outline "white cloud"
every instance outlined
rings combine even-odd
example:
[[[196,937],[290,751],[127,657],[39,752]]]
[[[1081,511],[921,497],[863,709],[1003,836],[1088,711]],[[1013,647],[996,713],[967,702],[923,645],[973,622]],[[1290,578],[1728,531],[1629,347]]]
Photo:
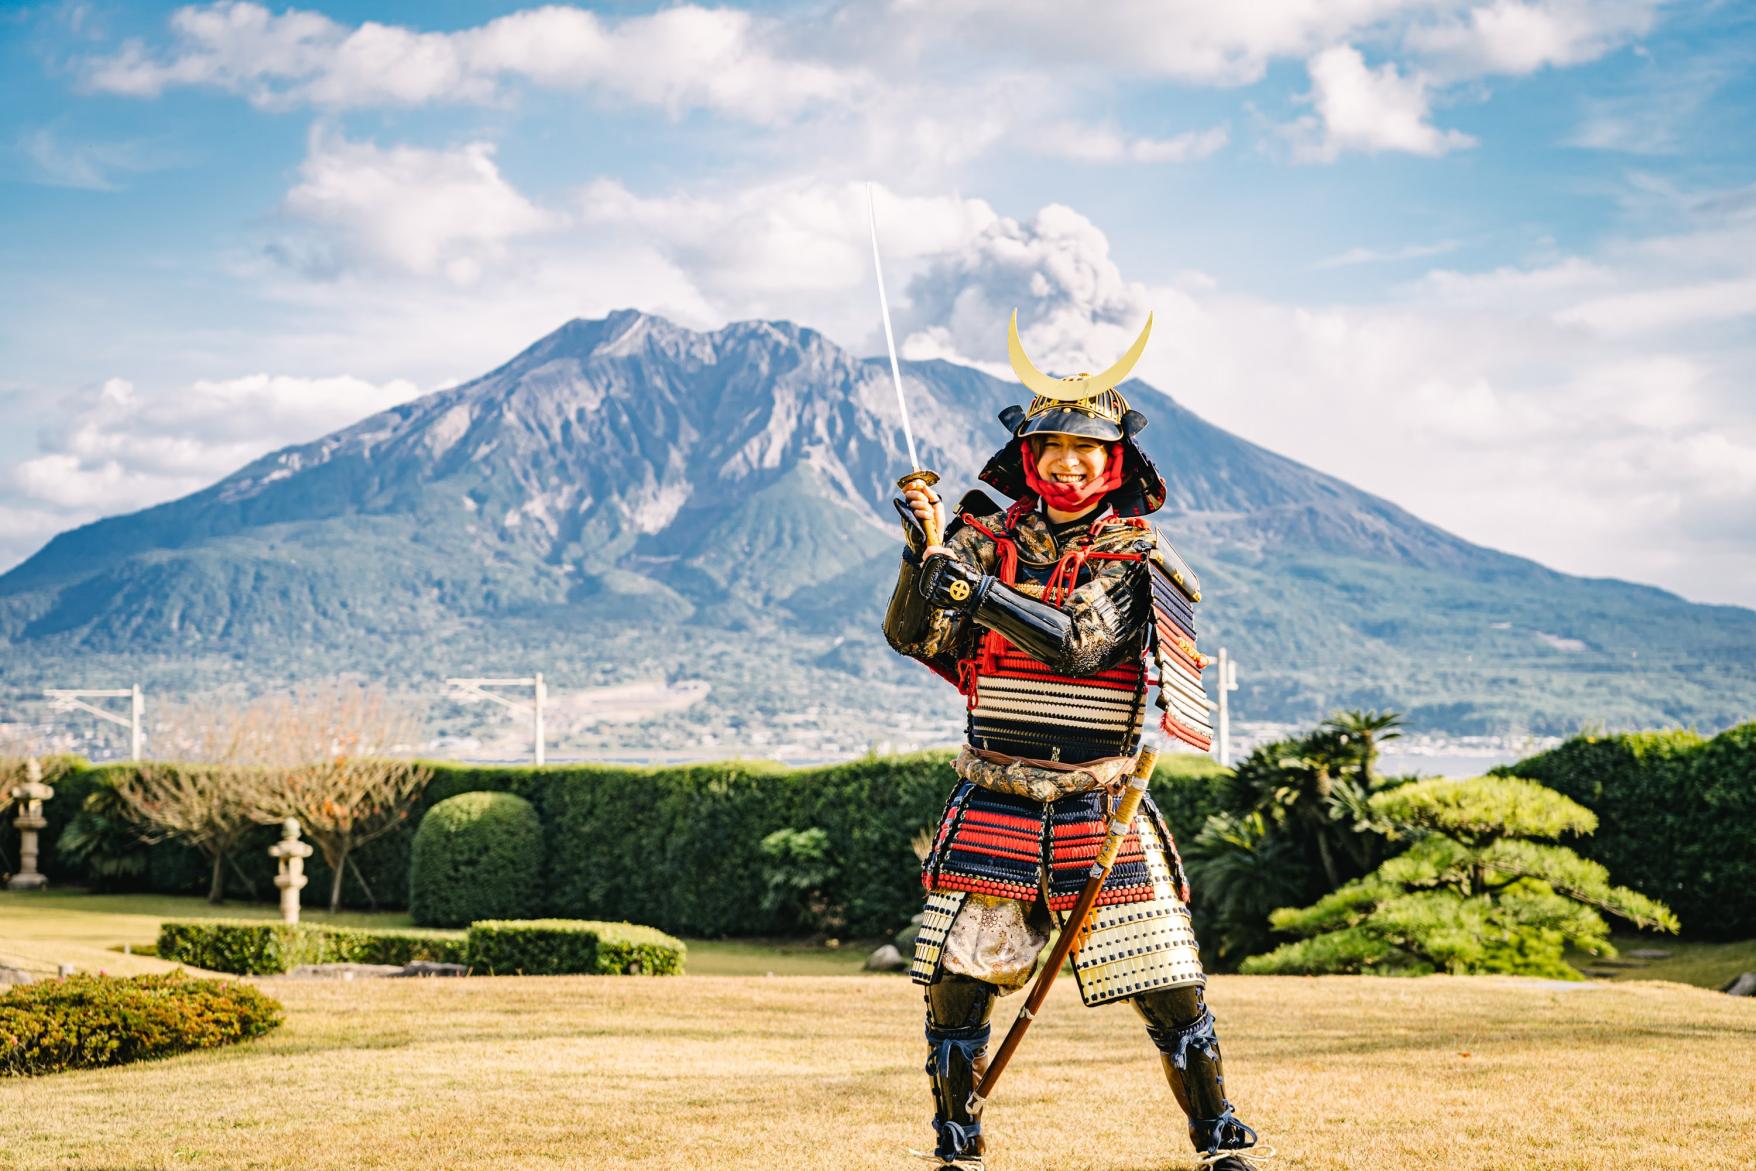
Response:
[[[246,94],[265,103],[287,82],[321,73],[342,37],[340,27],[319,13],[290,10],[278,17],[256,3],[219,3],[204,7],[190,6],[176,10],[169,20],[179,48],[166,59],[154,59],[140,40],[129,41],[116,56],[89,61],[85,81],[95,91],[138,97],[155,97],[168,88],[207,84]]]
[[[1312,87],[1309,98],[1317,113],[1296,121],[1288,130],[1298,157],[1307,161],[1331,162],[1347,151],[1374,153],[1393,151],[1432,157],[1473,145],[1476,140],[1461,132],[1436,128],[1429,122],[1430,104],[1427,79],[1418,73],[1403,77],[1393,62],[1374,68],[1367,66],[1360,51],[1346,44],[1329,47],[1311,58],[1307,65]]]
[[[580,188],[563,208],[544,209],[547,227],[499,239],[402,237],[414,225],[380,223],[398,216],[396,200],[352,214],[321,225],[297,221],[300,233],[267,253],[241,257],[232,275],[287,312],[290,327],[227,340],[213,363],[247,361],[272,368],[358,370],[380,376],[407,373],[427,385],[474,377],[568,319],[633,306],[696,328],[715,328],[737,317],[783,317],[820,329],[857,348],[882,341],[872,267],[864,184],[808,178],[769,181],[756,187],[645,194],[608,180]],[[879,186],[877,213],[893,306],[923,258],[956,247],[996,217],[985,201],[951,196],[905,197]],[[458,258],[472,263],[471,283],[459,282],[451,267]]]
[[[371,21],[349,27],[316,12],[291,9],[279,14],[242,0],[177,9],[170,20],[175,47],[160,54],[133,40],[114,55],[87,62],[85,84],[97,91],[146,98],[180,86],[212,87],[236,93],[265,108],[313,105],[326,108],[417,105],[434,102],[490,103],[502,97],[508,79],[569,90],[595,90],[610,98],[660,107],[676,115],[697,107],[761,123],[784,122],[816,103],[844,98],[862,83],[863,71],[794,56],[780,43],[783,26],[737,10],[686,5],[610,22],[582,9],[555,5],[518,11],[476,27],[435,34]]]
[[[1689,325],[1756,318],[1756,274],[1748,276],[1652,288],[1616,294],[1572,305],[1558,312],[1555,319],[1564,323],[1587,325],[1606,336],[1663,331]]]
[[[1547,66],[1566,67],[1594,60],[1651,30],[1661,0],[1494,0],[1487,4],[1469,7],[1465,12],[1410,30],[1407,39],[1410,47],[1433,58],[1453,75],[1527,74]]]
[[[723,195],[639,196],[612,180],[591,184],[580,193],[579,206],[582,228],[647,245],[686,274],[718,316],[783,315],[845,336],[866,336],[878,323],[865,187],[856,183],[830,184],[807,179],[766,184]],[[888,285],[899,289],[922,258],[958,247],[997,218],[985,201],[948,196],[908,197],[876,187],[876,211]]]
[[[27,164],[27,172],[34,181],[51,186],[100,191],[120,190],[122,176],[160,170],[176,161],[169,153],[140,142],[118,141],[70,141],[49,127],[41,127],[24,135],[18,140],[17,151]]]
[[[1756,269],[1756,240],[1690,249],[1680,240],[1631,242],[1595,260],[1568,258],[1538,267],[1431,274],[1377,304],[1306,306],[1232,295],[1197,280],[1162,286],[1132,281],[1112,259],[1103,231],[1069,209],[1049,207],[1031,221],[998,220],[956,252],[934,261],[911,286],[909,352],[980,364],[1003,375],[1006,316],[1018,306],[1027,349],[1040,367],[1056,374],[1112,362],[1150,308],[1157,320],[1139,375],[1220,426],[1373,491],[1468,539],[1527,556],[1568,572],[1656,582],[1695,598],[1756,604],[1756,406],[1745,393],[1746,372],[1756,355],[1743,319],[1728,322],[1730,294],[1685,296],[1657,313],[1608,312],[1622,298],[1661,297],[1716,257],[1725,282]]]
[[[282,207],[288,216],[311,231],[306,235],[277,243],[278,253],[308,273],[331,274],[361,266],[379,266],[420,275],[442,273],[458,285],[472,284],[480,274],[483,263],[502,257],[509,241],[559,226],[564,218],[534,205],[507,182],[493,162],[494,146],[476,141],[448,151],[401,146],[385,149],[370,143],[353,142],[320,130],[313,132],[298,184],[287,194]]]
[[[11,499],[0,527],[0,547],[16,552],[61,530],[109,514],[132,511],[195,491],[277,447],[312,439],[420,393],[412,383],[397,380],[379,386],[353,377],[306,378],[254,375],[147,394],[118,377],[68,398],[65,420],[38,436],[39,454],[16,465],[5,476]]]
[[[896,0],[897,20],[909,24],[917,38],[945,44],[981,44],[994,54],[1020,53],[1058,74],[1076,67],[1206,85],[1237,86],[1259,81],[1273,59],[1304,57],[1327,43],[1431,9],[1434,0],[1260,0],[1231,4],[1199,0],[1125,0],[1095,5],[1074,5],[1055,0]]]
[[[780,44],[780,27],[734,9],[681,5],[607,27],[589,13],[570,8],[547,7],[510,14],[466,35],[470,60],[477,70],[511,73],[542,84],[572,88],[588,79],[620,97],[679,113],[692,108],[710,109],[764,123],[785,120],[820,102],[845,100],[863,85],[864,71],[791,56]]]
[[[1593,60],[1650,30],[1663,0],[1350,0],[1257,0],[1229,5],[1202,0],[1119,0],[1097,5],[1074,5],[1055,0],[892,0],[897,20],[922,55],[934,45],[979,45],[996,58],[1023,58],[1062,77],[1077,72],[1164,79],[1196,85],[1241,86],[1261,81],[1272,61],[1304,59],[1337,42],[1369,43],[1426,58],[1450,80],[1492,73],[1527,73],[1546,65],[1567,66]]]
[[[1052,123],[1026,135],[1025,141],[1031,149],[1046,155],[1081,162],[1104,163],[1132,162],[1143,163],[1186,163],[1211,157],[1226,146],[1229,140],[1229,130],[1223,126],[1181,133],[1167,138],[1129,137],[1108,126],[1091,126],[1062,121]]]
[[[1378,249],[1362,246],[1358,246],[1315,262],[1311,267],[1321,270],[1372,264],[1399,263],[1420,259],[1425,259],[1455,251],[1462,245],[1457,240],[1444,240],[1426,244],[1413,244],[1387,249]]]
[[[1472,138],[1429,122],[1432,92],[1464,78],[1588,62],[1647,30],[1654,22],[1659,0],[1254,0],[1246,5],[1202,0],[1126,0],[1085,7],[1048,0],[894,0],[884,12],[854,2],[780,20],[734,8],[684,4],[641,15],[608,17],[562,3],[517,10],[475,26],[440,33],[370,20],[356,25],[297,8],[277,12],[250,0],[221,0],[179,9],[170,18],[168,44],[129,41],[117,52],[83,62],[82,81],[96,91],[148,98],[178,87],[218,88],[269,109],[401,107],[443,103],[506,104],[524,87],[589,93],[605,104],[634,104],[680,116],[697,110],[760,126],[787,125],[792,158],[813,157],[839,179],[832,160],[863,156],[867,173],[891,173],[895,164],[943,170],[1005,144],[1079,162],[1161,164],[1205,159],[1228,144],[1223,125],[1161,136],[1125,134],[1104,122],[1121,80],[1227,87],[1260,82],[1273,62],[1304,60],[1311,72],[1313,113],[1285,128],[1303,159],[1328,161],[1347,151],[1397,151],[1432,157],[1472,144]],[[1581,143],[1651,145],[1654,132],[1626,116],[1590,118],[1576,136]],[[1369,69],[1356,44],[1386,59]]]

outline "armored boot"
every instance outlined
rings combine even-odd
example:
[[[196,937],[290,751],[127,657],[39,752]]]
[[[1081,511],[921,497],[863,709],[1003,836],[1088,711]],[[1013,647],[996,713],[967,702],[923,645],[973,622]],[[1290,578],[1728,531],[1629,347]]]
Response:
[[[1257,1132],[1237,1119],[1224,1092],[1223,1067],[1213,1019],[1198,987],[1190,986],[1146,993],[1132,1001],[1145,1020],[1148,1034],[1159,1051],[1172,1092],[1188,1121],[1188,1132],[1202,1166],[1219,1171],[1253,1171],[1258,1166],[1244,1153],[1257,1146]]]
[[[980,1117],[969,1109],[971,1096],[987,1064],[987,1046],[990,1034],[989,1018],[996,994],[994,985],[955,973],[946,973],[926,991],[927,1013],[926,1030],[929,1052],[926,1068],[932,1088],[935,1110],[933,1125],[938,1138],[932,1156],[939,1167],[967,1171],[982,1171],[984,1164]]]

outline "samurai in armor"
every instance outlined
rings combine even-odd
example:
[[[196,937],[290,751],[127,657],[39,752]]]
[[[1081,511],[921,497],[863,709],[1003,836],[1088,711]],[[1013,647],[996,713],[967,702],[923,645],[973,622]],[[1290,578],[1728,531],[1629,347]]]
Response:
[[[935,1108],[936,1166],[967,1171],[983,1168],[983,1124],[971,1095],[985,1069],[994,1000],[1027,985],[1051,932],[1077,899],[1105,834],[1113,794],[1125,784],[1140,743],[1154,674],[1166,732],[1205,751],[1211,743],[1192,623],[1198,580],[1146,518],[1166,501],[1165,481],[1134,439],[1148,421],[1115,390],[1144,349],[1151,321],[1122,360],[1102,375],[1055,379],[1037,371],[1023,351],[1014,314],[1009,340],[1013,368],[1035,397],[999,413],[1010,437],[979,474],[981,481],[1013,502],[1004,508],[978,489],[965,496],[946,527],[940,498],[928,485],[909,486],[897,505],[904,521],[906,551],[884,624],[889,644],[954,684],[967,702],[967,742],[953,764],[957,778],[923,867],[926,908],[913,959],[912,978],[926,986],[927,1069]],[[1149,796],[1142,806],[1072,957],[1084,1004],[1130,1001],[1143,1020],[1203,1165],[1245,1171],[1257,1135],[1233,1113],[1187,905],[1188,888],[1172,837]],[[945,532],[942,545],[927,545],[927,532]]]

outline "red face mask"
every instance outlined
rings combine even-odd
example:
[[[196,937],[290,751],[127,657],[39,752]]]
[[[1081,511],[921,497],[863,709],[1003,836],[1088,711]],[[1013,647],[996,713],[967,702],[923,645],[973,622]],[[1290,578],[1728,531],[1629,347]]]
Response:
[[[1031,491],[1051,507],[1063,512],[1077,512],[1099,497],[1120,487],[1124,458],[1122,444],[1116,443],[1111,445],[1103,474],[1082,485],[1071,485],[1042,479],[1037,472],[1038,459],[1028,440],[1024,440],[1022,455],[1026,482]]]

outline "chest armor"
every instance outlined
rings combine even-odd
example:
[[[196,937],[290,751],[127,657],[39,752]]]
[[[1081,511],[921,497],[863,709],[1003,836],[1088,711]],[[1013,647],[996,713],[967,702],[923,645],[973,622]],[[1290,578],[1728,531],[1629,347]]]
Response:
[[[959,686],[968,699],[967,740],[974,747],[1020,757],[1079,763],[1107,757],[1132,755],[1138,748],[1145,718],[1147,682],[1144,630],[1135,653],[1109,669],[1087,676],[1061,676],[993,630],[979,633],[972,657],[959,662]],[[992,539],[997,551],[996,577],[1003,584],[1022,588],[1051,604],[1064,605],[1074,589],[1090,580],[1093,564],[1111,560],[1141,561],[1142,554],[1094,551],[1088,540],[1076,539],[1054,560],[1039,563],[1021,555],[1019,544],[1005,528],[991,531],[967,517],[965,521]]]

